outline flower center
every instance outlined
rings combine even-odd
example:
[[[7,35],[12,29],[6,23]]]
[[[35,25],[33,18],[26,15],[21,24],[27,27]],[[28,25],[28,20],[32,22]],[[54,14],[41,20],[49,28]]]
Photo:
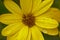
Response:
[[[35,25],[35,16],[34,16],[31,14],[26,14],[28,15],[23,15],[23,17],[22,22],[29,27],[31,27]]]

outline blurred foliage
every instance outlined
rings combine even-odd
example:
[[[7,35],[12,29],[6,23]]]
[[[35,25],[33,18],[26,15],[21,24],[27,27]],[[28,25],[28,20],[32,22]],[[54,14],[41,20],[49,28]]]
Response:
[[[52,6],[53,7],[60,9],[60,0],[55,0]]]
[[[2,14],[9,13],[9,12],[5,7],[3,3],[3,0],[0,0],[0,16]],[[45,39],[46,40],[60,40],[59,36],[58,35],[56,36],[50,36],[46,34],[43,34]],[[6,40],[6,37],[2,36],[1,33],[2,29],[7,26],[8,25],[6,25],[2,23],[0,23],[0,40]],[[60,0],[55,0],[52,6],[52,7],[60,9]],[[20,7],[19,2],[20,1],[15,0],[13,1],[16,2]],[[60,30],[60,24],[58,29]]]

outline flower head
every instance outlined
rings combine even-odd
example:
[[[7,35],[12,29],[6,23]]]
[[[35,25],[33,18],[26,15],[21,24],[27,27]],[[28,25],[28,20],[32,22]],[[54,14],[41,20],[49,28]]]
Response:
[[[45,1],[41,0],[20,0],[20,4],[21,8],[13,1],[11,0],[7,1],[9,0],[4,0],[4,3],[5,7],[12,13],[6,14],[4,14],[0,16],[0,22],[7,24],[9,25],[2,30],[2,35],[7,36],[7,40],[44,40],[43,36],[41,32],[45,33],[49,35],[57,35],[58,33],[58,28],[57,30],[58,24],[58,22],[56,20],[46,16],[43,16],[43,15],[51,6],[54,0],[43,0]],[[53,33],[53,31],[54,31],[54,32]]]

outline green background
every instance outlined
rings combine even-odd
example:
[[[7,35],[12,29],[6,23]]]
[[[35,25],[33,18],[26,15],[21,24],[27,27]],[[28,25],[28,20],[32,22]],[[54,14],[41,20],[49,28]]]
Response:
[[[0,0],[0,15],[5,13],[9,13],[9,12],[5,7],[3,3],[3,0]],[[52,36],[45,34],[43,34],[43,35],[45,39],[46,40],[60,40],[60,38],[57,34],[57,36]],[[6,40],[6,37],[2,36],[1,33],[2,29],[7,26],[8,25],[6,25],[2,23],[0,23],[0,40]],[[52,6],[52,7],[60,9],[60,0],[55,0]],[[17,0],[12,0],[15,2],[19,5],[19,1]],[[60,29],[60,26],[57,28]]]

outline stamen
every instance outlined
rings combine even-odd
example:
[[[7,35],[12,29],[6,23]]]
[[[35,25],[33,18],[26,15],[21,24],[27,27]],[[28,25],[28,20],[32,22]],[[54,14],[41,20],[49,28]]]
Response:
[[[23,17],[22,22],[29,27],[31,27],[35,25],[35,17],[31,14],[26,14],[28,15],[23,15]]]

